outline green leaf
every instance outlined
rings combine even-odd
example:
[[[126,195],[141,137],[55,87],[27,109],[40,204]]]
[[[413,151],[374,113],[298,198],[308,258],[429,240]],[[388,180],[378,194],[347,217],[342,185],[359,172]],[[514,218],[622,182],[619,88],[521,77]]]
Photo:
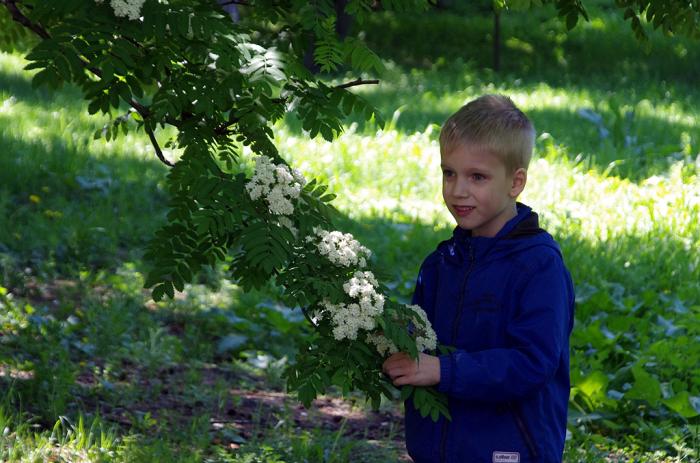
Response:
[[[32,79],[32,87],[35,89],[41,86],[46,85],[50,82],[54,81],[57,78],[56,73],[49,68],[45,68],[34,75]]]
[[[688,392],[684,390],[670,398],[662,401],[664,404],[684,418],[688,419],[700,415],[700,397],[691,397]]]
[[[588,397],[595,402],[605,399],[609,380],[606,374],[601,371],[597,370],[588,375],[579,383],[575,386],[580,390]]]
[[[167,295],[172,299],[174,298],[174,288],[172,282],[167,281],[163,283],[164,290]]]
[[[165,286],[164,284],[160,284],[153,288],[152,295],[153,300],[157,302],[161,300],[164,296],[165,292]]]
[[[243,346],[248,341],[248,337],[238,334],[233,333],[221,338],[217,344],[216,350],[218,354],[226,353],[227,352],[236,350]]]
[[[661,397],[661,386],[659,380],[650,374],[638,363],[633,366],[631,370],[633,374],[635,381],[631,389],[624,394],[626,398],[643,400],[652,405],[656,405]]]

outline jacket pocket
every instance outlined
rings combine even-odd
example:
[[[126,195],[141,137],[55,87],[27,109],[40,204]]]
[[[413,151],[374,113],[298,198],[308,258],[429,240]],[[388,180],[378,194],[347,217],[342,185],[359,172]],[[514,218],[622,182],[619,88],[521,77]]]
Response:
[[[435,461],[437,458],[435,450],[437,448],[438,426],[441,426],[441,422],[436,423],[429,417],[421,417],[419,413],[414,406],[410,399],[405,402],[405,439],[406,449],[412,459],[418,463]]]
[[[516,403],[509,403],[509,408],[514,418],[517,427],[529,452],[532,461],[538,461],[538,457],[539,457],[537,449],[533,436],[518,404]]]
[[[495,313],[500,312],[501,308],[501,302],[498,297],[494,294],[490,293],[483,293],[475,297],[471,304],[474,311],[478,312]]]

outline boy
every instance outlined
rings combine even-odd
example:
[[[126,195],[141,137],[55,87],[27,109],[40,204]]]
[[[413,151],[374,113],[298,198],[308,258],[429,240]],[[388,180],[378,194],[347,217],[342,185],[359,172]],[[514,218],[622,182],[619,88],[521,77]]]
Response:
[[[423,419],[409,400],[406,404],[406,447],[415,462],[501,463],[561,462],[564,447],[569,389],[569,337],[573,324],[574,295],[572,282],[558,246],[550,235],[539,227],[537,215],[528,207],[515,201],[526,185],[528,164],[533,150],[535,134],[532,124],[508,97],[497,95],[485,95],[465,105],[445,122],[440,135],[441,163],[443,174],[443,199],[457,222],[452,238],[439,244],[436,250],[425,259],[419,273],[413,301],[425,310],[438,336],[439,343],[452,347],[449,354],[437,356],[422,353],[416,362],[404,353],[393,354],[382,366],[395,385],[436,386],[438,390],[447,394],[452,421]]]

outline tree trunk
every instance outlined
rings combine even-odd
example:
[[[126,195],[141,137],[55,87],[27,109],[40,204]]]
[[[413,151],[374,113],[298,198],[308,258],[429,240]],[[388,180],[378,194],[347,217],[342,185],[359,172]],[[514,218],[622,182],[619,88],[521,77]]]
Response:
[[[500,26],[500,12],[494,8],[493,38],[493,65],[494,71],[499,72],[500,70],[501,47]]]

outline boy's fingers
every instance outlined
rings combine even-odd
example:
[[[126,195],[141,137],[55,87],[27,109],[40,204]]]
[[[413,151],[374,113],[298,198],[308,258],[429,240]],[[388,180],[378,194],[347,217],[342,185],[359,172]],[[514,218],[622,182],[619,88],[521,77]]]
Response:
[[[384,361],[383,366],[383,371],[386,372],[390,369],[394,367],[402,364],[406,361],[407,357],[406,355],[401,353],[396,353],[398,354],[394,354]]]
[[[402,361],[390,367],[385,372],[393,379],[400,377],[408,376],[412,377],[416,374],[417,370],[415,363],[411,361],[407,362],[406,361]]]
[[[393,384],[396,386],[401,386],[411,384],[413,384],[414,380],[414,379],[413,375],[403,375],[398,377],[393,380]]]
[[[393,379],[399,376],[401,376],[405,374],[404,369],[399,366],[395,367],[394,367],[387,369],[386,374],[390,376]]]

